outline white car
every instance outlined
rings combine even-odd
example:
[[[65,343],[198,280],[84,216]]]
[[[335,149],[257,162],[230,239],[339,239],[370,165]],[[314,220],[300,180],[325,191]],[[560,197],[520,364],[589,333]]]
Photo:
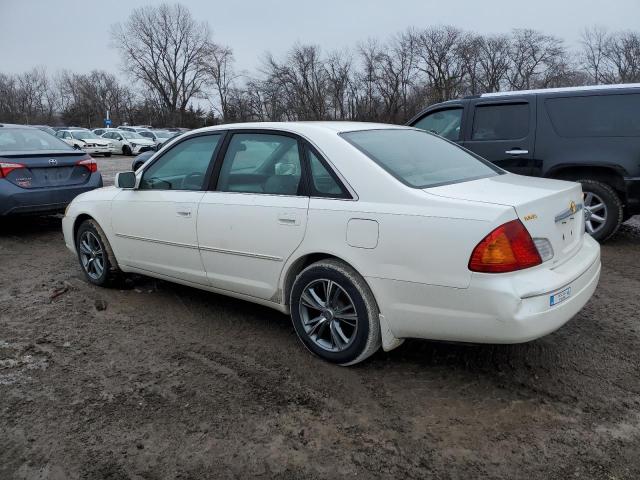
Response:
[[[308,349],[328,361],[346,365],[362,361],[381,347],[390,351],[408,337],[482,343],[514,343],[530,341],[554,331],[574,316],[590,298],[598,283],[601,265],[599,244],[585,234],[581,187],[577,183],[519,176],[504,171],[437,136],[411,127],[343,122],[225,124],[187,133],[151,157],[139,171],[118,173],[115,186],[81,194],[71,203],[62,222],[66,246],[77,255],[87,280],[95,285],[108,285],[124,272],[135,272],[255,302],[291,315],[297,334]]]
[[[103,134],[102,138],[107,139],[113,143],[115,147],[115,152],[125,155],[137,155],[142,152],[147,151],[155,147],[155,142],[142,136],[135,132],[111,129],[107,133]]]
[[[83,150],[90,155],[101,154],[106,157],[110,157],[115,148],[113,143],[103,138],[88,130],[84,129],[82,130],[58,130],[55,135],[57,137],[61,139],[74,148]]]

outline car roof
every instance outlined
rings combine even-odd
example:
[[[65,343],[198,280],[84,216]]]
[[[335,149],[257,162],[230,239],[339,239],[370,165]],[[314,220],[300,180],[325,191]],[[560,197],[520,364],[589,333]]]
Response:
[[[379,123],[344,121],[296,121],[292,122],[254,122],[230,124],[225,124],[193,130],[191,132],[214,131],[218,130],[239,129],[252,130],[261,129],[286,131],[292,133],[306,133],[322,131],[328,132],[341,133],[353,131],[388,129],[402,129],[411,128],[398,125]]]
[[[512,96],[542,94],[579,92],[590,91],[612,90],[625,89],[633,89],[640,88],[640,83],[629,83],[627,84],[601,85],[581,86],[571,87],[551,88],[509,91],[486,93],[479,95],[479,98],[504,97]],[[469,98],[478,98],[478,96],[473,97],[466,97]]]

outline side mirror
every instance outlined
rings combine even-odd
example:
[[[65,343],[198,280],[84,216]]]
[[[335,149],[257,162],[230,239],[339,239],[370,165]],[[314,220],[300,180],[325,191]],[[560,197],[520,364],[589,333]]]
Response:
[[[131,171],[126,171],[128,172],[123,172],[117,173],[115,179],[115,183],[116,187],[123,189],[134,189],[136,185],[136,177],[135,172]]]

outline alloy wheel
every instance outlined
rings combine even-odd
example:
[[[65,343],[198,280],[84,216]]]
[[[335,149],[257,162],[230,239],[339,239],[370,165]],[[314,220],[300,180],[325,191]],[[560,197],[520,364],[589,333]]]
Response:
[[[585,216],[585,228],[588,234],[593,235],[600,231],[606,224],[608,211],[607,207],[602,198],[594,193],[590,192],[585,192],[584,203],[584,207],[587,212]]]
[[[100,243],[96,235],[90,231],[86,231],[81,234],[79,245],[80,256],[83,267],[85,271],[92,279],[97,280],[104,274],[104,253]]]
[[[345,290],[337,282],[327,279],[318,279],[308,284],[303,290],[299,305],[299,309],[303,327],[310,340],[322,349],[332,352],[338,352],[343,351],[349,347],[355,339],[358,326],[358,317],[354,302]]]

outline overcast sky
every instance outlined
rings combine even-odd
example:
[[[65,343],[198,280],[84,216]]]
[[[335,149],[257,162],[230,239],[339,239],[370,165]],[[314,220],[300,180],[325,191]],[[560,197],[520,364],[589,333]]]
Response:
[[[196,18],[208,22],[213,32],[215,41],[232,47],[239,69],[253,70],[266,50],[281,55],[295,42],[319,44],[325,51],[351,46],[369,37],[385,38],[409,26],[422,27],[430,25],[447,24],[482,33],[506,32],[516,27],[529,27],[564,38],[569,46],[576,46],[583,27],[598,24],[611,30],[640,29],[640,0],[395,0],[323,0],[311,2],[302,0],[182,0]],[[45,66],[50,73],[63,68],[79,72],[101,69],[119,73],[120,65],[117,51],[110,47],[110,25],[125,19],[135,7],[154,3],[148,0],[0,0],[0,72],[20,72],[36,66]]]

